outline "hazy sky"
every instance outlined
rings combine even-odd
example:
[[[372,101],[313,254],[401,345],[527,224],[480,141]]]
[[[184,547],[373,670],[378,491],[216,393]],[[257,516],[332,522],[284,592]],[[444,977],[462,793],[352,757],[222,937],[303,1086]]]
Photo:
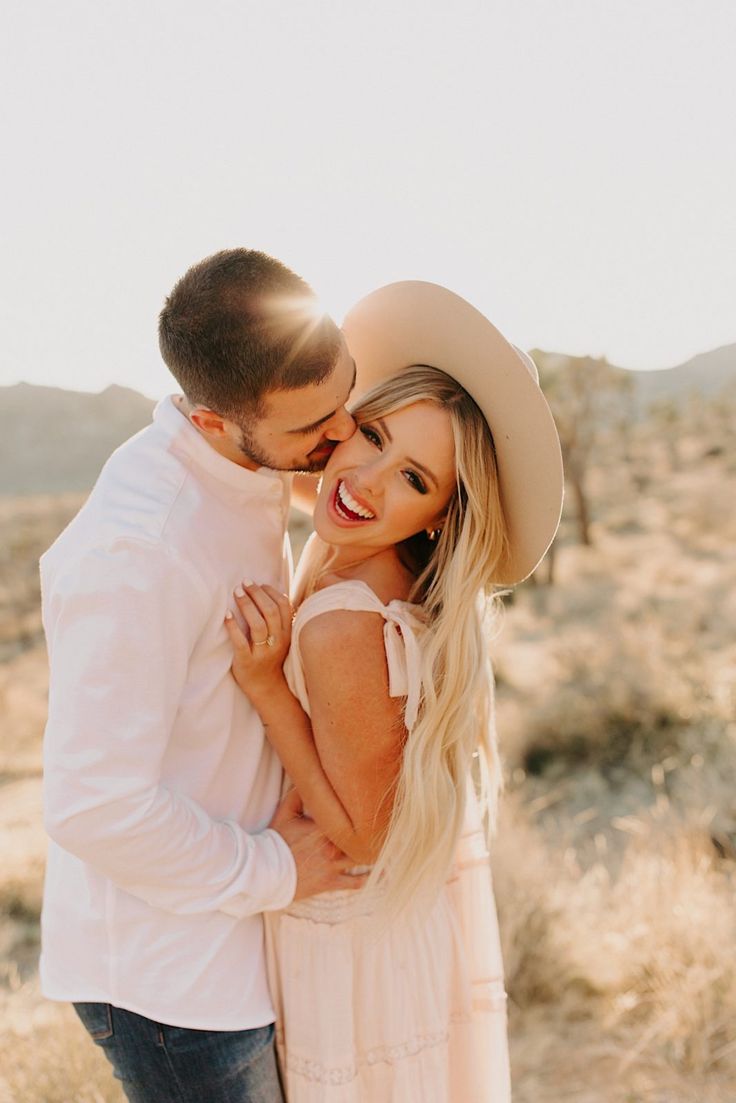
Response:
[[[732,0],[296,0],[206,0],[3,0],[0,57],[4,118],[2,125],[2,385],[20,380],[96,391],[115,381],[157,397],[174,388],[156,349],[156,317],[167,291],[191,263],[221,248],[242,244],[272,252],[313,283],[337,318],[361,294],[392,279],[423,278],[443,283],[470,299],[519,345],[601,355],[627,367],[665,367],[736,338],[736,2]]]

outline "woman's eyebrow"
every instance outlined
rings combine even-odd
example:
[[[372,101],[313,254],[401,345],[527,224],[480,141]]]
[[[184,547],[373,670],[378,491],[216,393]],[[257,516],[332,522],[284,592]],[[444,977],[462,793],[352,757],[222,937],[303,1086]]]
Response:
[[[430,479],[434,484],[436,489],[439,489],[438,481],[434,474],[426,467],[410,457],[407,457],[407,462],[418,469]],[[390,443],[393,443],[393,438],[384,420],[379,418],[377,423]]]

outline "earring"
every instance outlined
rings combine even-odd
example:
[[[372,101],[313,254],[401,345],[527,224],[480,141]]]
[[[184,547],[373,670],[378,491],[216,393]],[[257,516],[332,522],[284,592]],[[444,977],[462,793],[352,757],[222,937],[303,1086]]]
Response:
[[[427,530],[427,535],[428,539],[432,542],[436,542],[442,530],[441,528],[437,528],[432,530]]]

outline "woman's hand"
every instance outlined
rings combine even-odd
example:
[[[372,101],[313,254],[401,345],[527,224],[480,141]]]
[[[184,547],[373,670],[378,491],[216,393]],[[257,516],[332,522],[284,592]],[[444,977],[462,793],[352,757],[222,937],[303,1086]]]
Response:
[[[290,646],[293,612],[289,598],[268,585],[260,586],[250,582],[245,582],[234,591],[235,601],[248,629],[248,637],[242,630],[231,612],[226,613],[225,623],[234,651],[232,672],[238,685],[257,708],[265,694],[272,694],[275,689],[286,687],[283,671],[283,664]]]

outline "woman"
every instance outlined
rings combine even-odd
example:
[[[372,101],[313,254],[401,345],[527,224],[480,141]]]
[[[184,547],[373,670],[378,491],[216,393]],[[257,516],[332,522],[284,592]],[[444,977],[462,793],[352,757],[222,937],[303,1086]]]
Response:
[[[330,893],[291,906],[267,921],[271,978],[278,1017],[278,1042],[289,1102],[499,1103],[510,1098],[502,967],[482,821],[470,774],[481,779],[487,810],[492,813],[499,779],[481,595],[528,575],[550,543],[559,519],[562,480],[556,431],[529,362],[468,304],[435,284],[401,283],[377,291],[354,307],[343,326],[365,393],[353,410],[358,431],[335,449],[324,472],[314,513],[315,533],[300,563],[293,628],[287,598],[249,583],[235,597],[249,636],[228,615],[236,679],[261,714],[266,730],[306,808],[334,844],[356,861],[356,873],[372,867],[365,890]]]

